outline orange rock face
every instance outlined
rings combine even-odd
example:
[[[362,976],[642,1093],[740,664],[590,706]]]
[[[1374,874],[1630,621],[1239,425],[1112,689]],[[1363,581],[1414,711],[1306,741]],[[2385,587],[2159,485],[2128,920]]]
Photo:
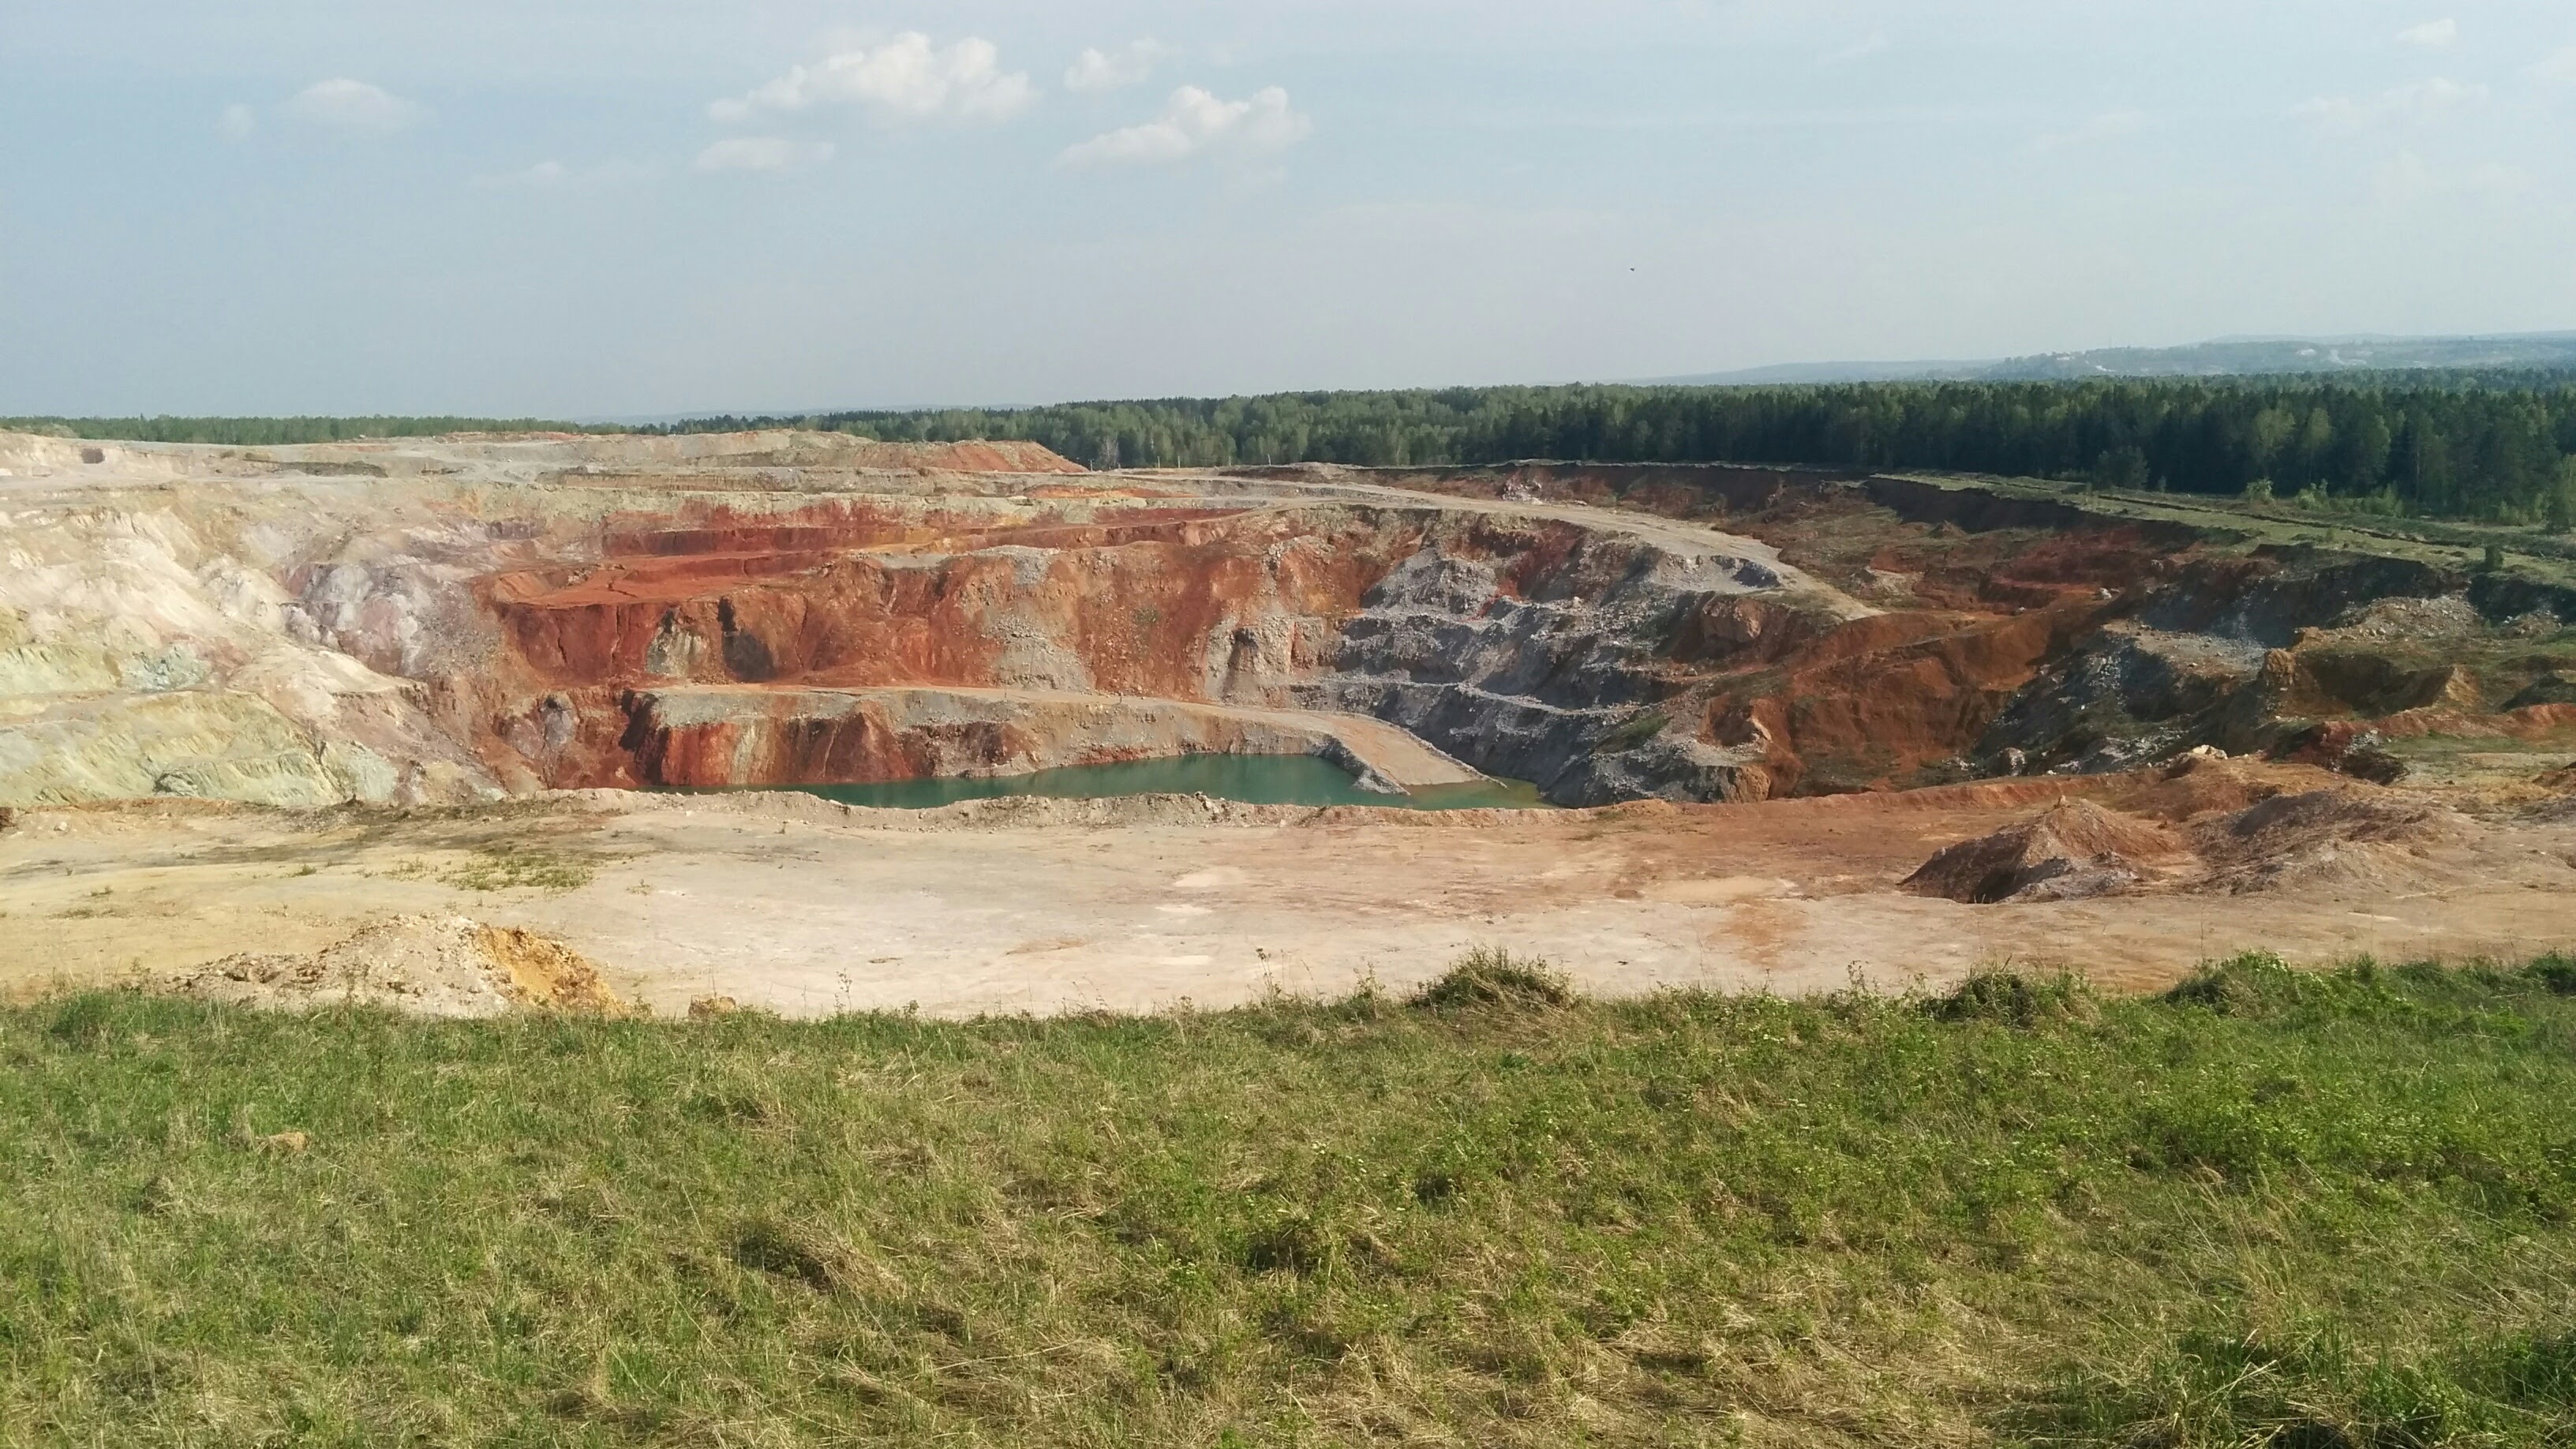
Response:
[[[1378,715],[1480,769],[1538,780],[1562,804],[1629,798],[1724,799],[1894,789],[2023,769],[2114,769],[2204,743],[2340,765],[2380,738],[2484,728],[2539,737],[2566,727],[2556,703],[2493,712],[2547,662],[2479,672],[2322,628],[2378,596],[2425,597],[2456,582],[2409,565],[2206,550],[2188,530],[2095,518],[2067,505],[1884,479],[1843,480],[1756,470],[1615,470],[1550,467],[1399,481],[1499,500],[1491,507],[1431,507],[1396,495],[1267,495],[1207,479],[1054,481],[840,493],[800,503],[777,488],[685,490],[671,507],[608,512],[585,537],[535,540],[473,585],[498,644],[487,670],[436,687],[500,775],[558,786],[864,782],[1054,758],[1006,718],[897,726],[867,709],[816,706],[814,693],[921,687],[1330,709]],[[1510,506],[1535,494],[1706,518],[1728,535],[1624,525],[1581,509]],[[691,685],[736,688],[721,715],[677,715],[653,701]],[[1014,462],[958,453],[958,466]]]
[[[852,688],[911,685],[1096,692],[1184,700],[1275,701],[1289,685],[1329,667],[1337,625],[1396,561],[1419,545],[1419,529],[1359,514],[1328,515],[1329,528],[1308,532],[1273,513],[1135,507],[1093,517],[1040,516],[1000,527],[974,518],[837,507],[780,517],[747,518],[720,511],[660,528],[626,518],[606,535],[599,564],[525,569],[489,577],[482,587],[523,694],[549,691],[577,714],[577,748],[557,748],[544,771],[552,784],[738,783],[702,762],[733,753],[726,725],[635,737],[618,724],[624,692],[657,685],[723,683]],[[778,763],[795,780],[907,779],[927,766],[857,718],[780,726],[813,734]]]

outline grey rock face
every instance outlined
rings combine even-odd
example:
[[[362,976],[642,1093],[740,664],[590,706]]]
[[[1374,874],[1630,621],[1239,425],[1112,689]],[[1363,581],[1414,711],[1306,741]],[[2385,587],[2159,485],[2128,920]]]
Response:
[[[1672,692],[1663,657],[1678,619],[1705,598],[1711,585],[1734,593],[1776,582],[1776,576],[1754,561],[1692,563],[1635,543],[1588,541],[1555,574],[1515,597],[1491,563],[1435,542],[1406,561],[1364,599],[1365,610],[1344,625],[1332,675],[1299,691],[1312,706],[1366,713],[1393,722],[1484,772],[1532,781],[1555,804],[1588,805],[1645,797],[1711,801],[1733,797],[1747,759],[1664,729],[1651,707]]]

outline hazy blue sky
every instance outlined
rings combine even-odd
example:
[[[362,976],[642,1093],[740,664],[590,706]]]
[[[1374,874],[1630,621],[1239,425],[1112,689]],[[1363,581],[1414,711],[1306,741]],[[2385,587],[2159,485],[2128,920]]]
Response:
[[[2576,328],[2576,4],[2349,0],[1515,0],[1004,0],[897,4],[858,0],[0,0],[0,412],[440,411],[593,415],[1655,376],[1802,359],[1996,355],[2242,333]]]

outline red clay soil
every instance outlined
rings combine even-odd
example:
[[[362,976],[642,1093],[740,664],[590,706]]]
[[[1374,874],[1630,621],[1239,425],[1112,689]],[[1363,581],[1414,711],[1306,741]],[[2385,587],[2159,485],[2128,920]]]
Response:
[[[1929,611],[1890,613],[1846,623],[1783,651],[1784,678],[1766,672],[1733,689],[1721,682],[1706,706],[1702,737],[1729,746],[1766,738],[1775,793],[1799,793],[1820,785],[1887,787],[1929,764],[1964,755],[2022,686],[2096,619],[2099,606],[2083,598],[2061,598],[2049,607],[2005,616]]]

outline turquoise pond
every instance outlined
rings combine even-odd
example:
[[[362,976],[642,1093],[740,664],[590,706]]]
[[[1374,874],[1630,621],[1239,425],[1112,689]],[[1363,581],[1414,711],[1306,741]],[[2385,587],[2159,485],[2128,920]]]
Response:
[[[1476,808],[1549,809],[1533,784],[1504,780],[1420,789],[1408,796],[1390,796],[1360,789],[1350,774],[1322,758],[1302,755],[1193,754],[1102,765],[1067,767],[994,778],[936,778],[874,784],[759,787],[792,790],[851,805],[880,808],[933,808],[962,801],[1021,795],[1067,798],[1097,798],[1153,794],[1199,794],[1246,803],[1314,806],[1357,805],[1434,810]]]

